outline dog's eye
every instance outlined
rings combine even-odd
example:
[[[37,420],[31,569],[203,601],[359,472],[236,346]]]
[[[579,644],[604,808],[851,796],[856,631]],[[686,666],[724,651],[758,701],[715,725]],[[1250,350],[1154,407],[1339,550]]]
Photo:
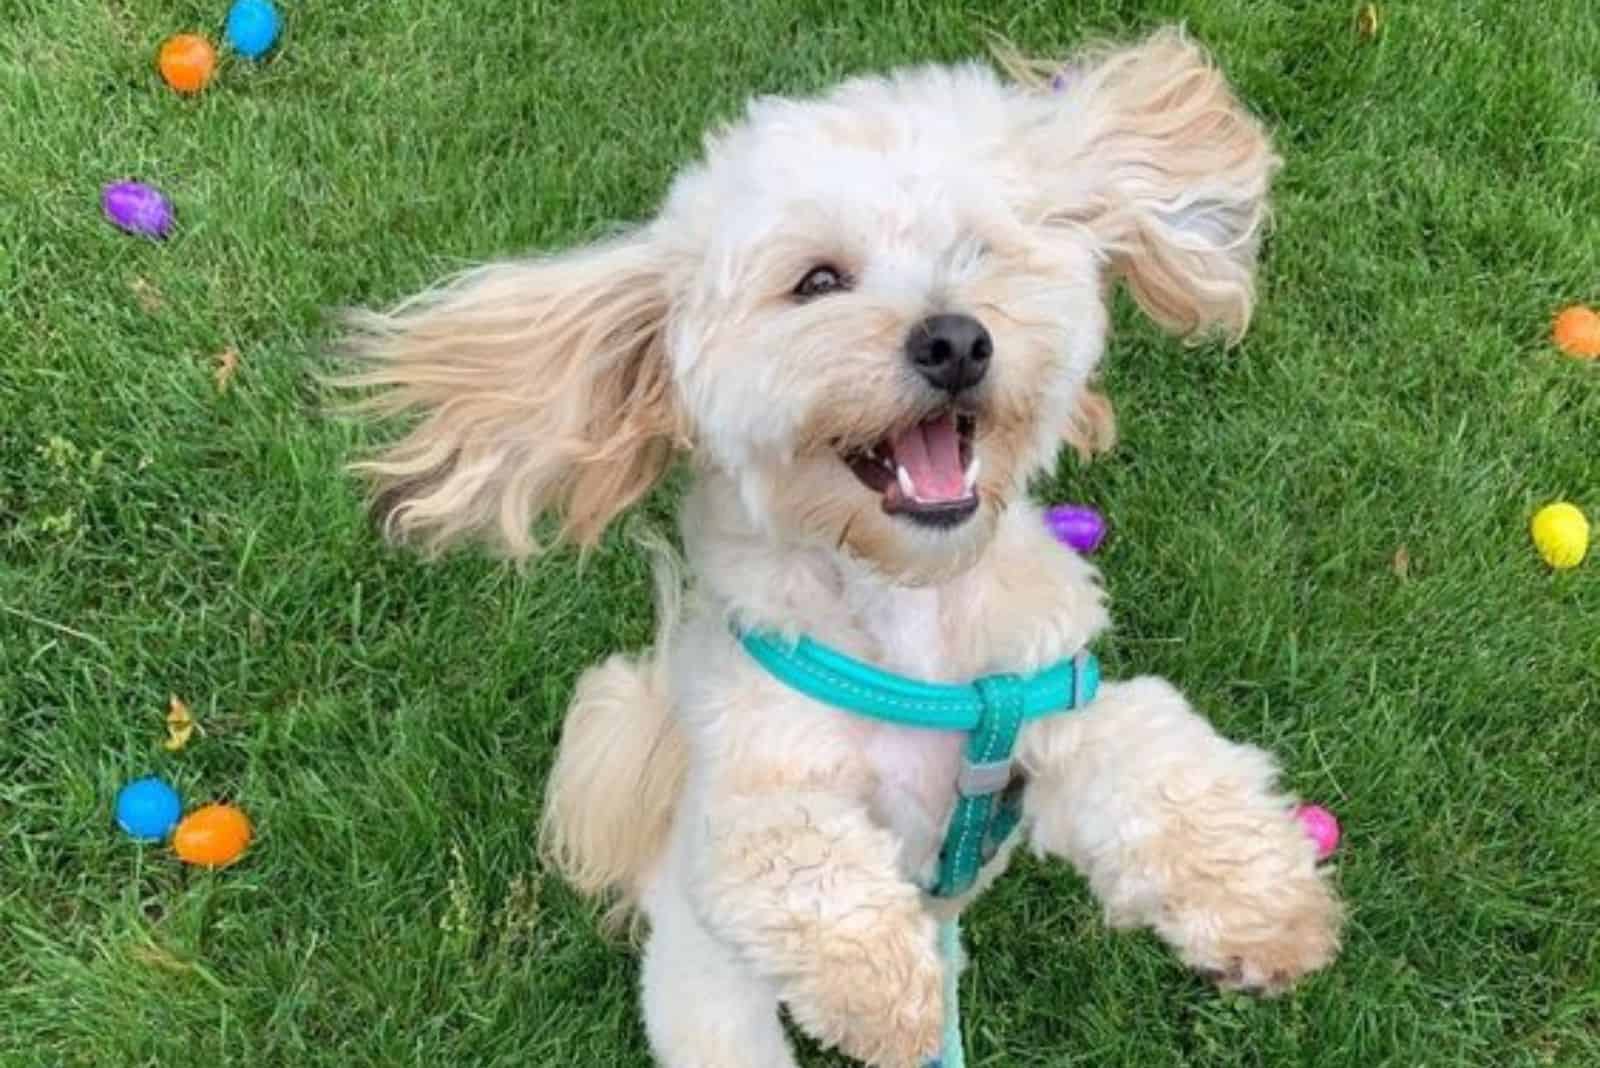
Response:
[[[841,271],[829,265],[821,265],[811,269],[800,281],[792,292],[795,296],[802,299],[810,299],[838,291],[847,290],[850,286],[850,278]]]

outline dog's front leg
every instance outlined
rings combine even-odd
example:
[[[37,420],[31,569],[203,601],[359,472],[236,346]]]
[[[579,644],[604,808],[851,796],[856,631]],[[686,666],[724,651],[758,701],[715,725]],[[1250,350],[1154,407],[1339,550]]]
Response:
[[[942,973],[933,920],[922,907],[918,890],[898,872],[893,836],[871,821],[864,805],[852,797],[792,787],[721,794],[705,806],[692,896],[707,928],[734,947],[756,972],[775,983],[794,1020],[811,1035],[857,1059],[881,1068],[913,1068],[938,1053],[942,1022]]]
[[[1337,949],[1342,909],[1315,861],[1315,849],[1293,816],[1291,801],[1275,789],[1276,768],[1266,752],[1222,738],[1166,681],[1144,678],[1103,686],[1097,699],[1080,713],[1041,720],[1025,731],[1018,753],[1031,778],[1025,799],[1035,850],[1067,857],[1085,874],[1114,926],[1148,925],[1175,948],[1185,962],[1229,987],[1274,993],[1330,961]]]

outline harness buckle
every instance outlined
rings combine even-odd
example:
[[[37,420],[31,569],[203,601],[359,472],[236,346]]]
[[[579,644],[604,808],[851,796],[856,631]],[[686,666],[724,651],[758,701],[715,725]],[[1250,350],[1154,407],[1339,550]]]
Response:
[[[975,762],[964,758],[957,780],[957,789],[960,796],[975,797],[992,795],[1003,791],[1010,783],[1012,776],[1012,762],[1008,754],[1006,759],[988,762]]]

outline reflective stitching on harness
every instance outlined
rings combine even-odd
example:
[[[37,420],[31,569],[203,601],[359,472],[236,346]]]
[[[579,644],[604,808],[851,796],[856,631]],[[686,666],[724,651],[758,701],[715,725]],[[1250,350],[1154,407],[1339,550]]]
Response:
[[[809,674],[831,686],[854,693],[862,698],[893,705],[909,710],[943,711],[951,710],[951,706],[939,701],[914,701],[887,694],[872,691],[856,684],[840,674],[796,658],[787,658],[787,663],[793,670]],[[966,707],[957,705],[955,710],[966,711]]]

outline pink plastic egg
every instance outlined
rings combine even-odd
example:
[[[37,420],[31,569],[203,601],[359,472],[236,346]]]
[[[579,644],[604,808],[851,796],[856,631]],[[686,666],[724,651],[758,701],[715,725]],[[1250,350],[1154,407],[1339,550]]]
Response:
[[[1341,837],[1341,829],[1338,821],[1334,814],[1326,808],[1316,804],[1303,804],[1296,811],[1296,815],[1307,835],[1315,843],[1318,861],[1327,859],[1337,848]]]

